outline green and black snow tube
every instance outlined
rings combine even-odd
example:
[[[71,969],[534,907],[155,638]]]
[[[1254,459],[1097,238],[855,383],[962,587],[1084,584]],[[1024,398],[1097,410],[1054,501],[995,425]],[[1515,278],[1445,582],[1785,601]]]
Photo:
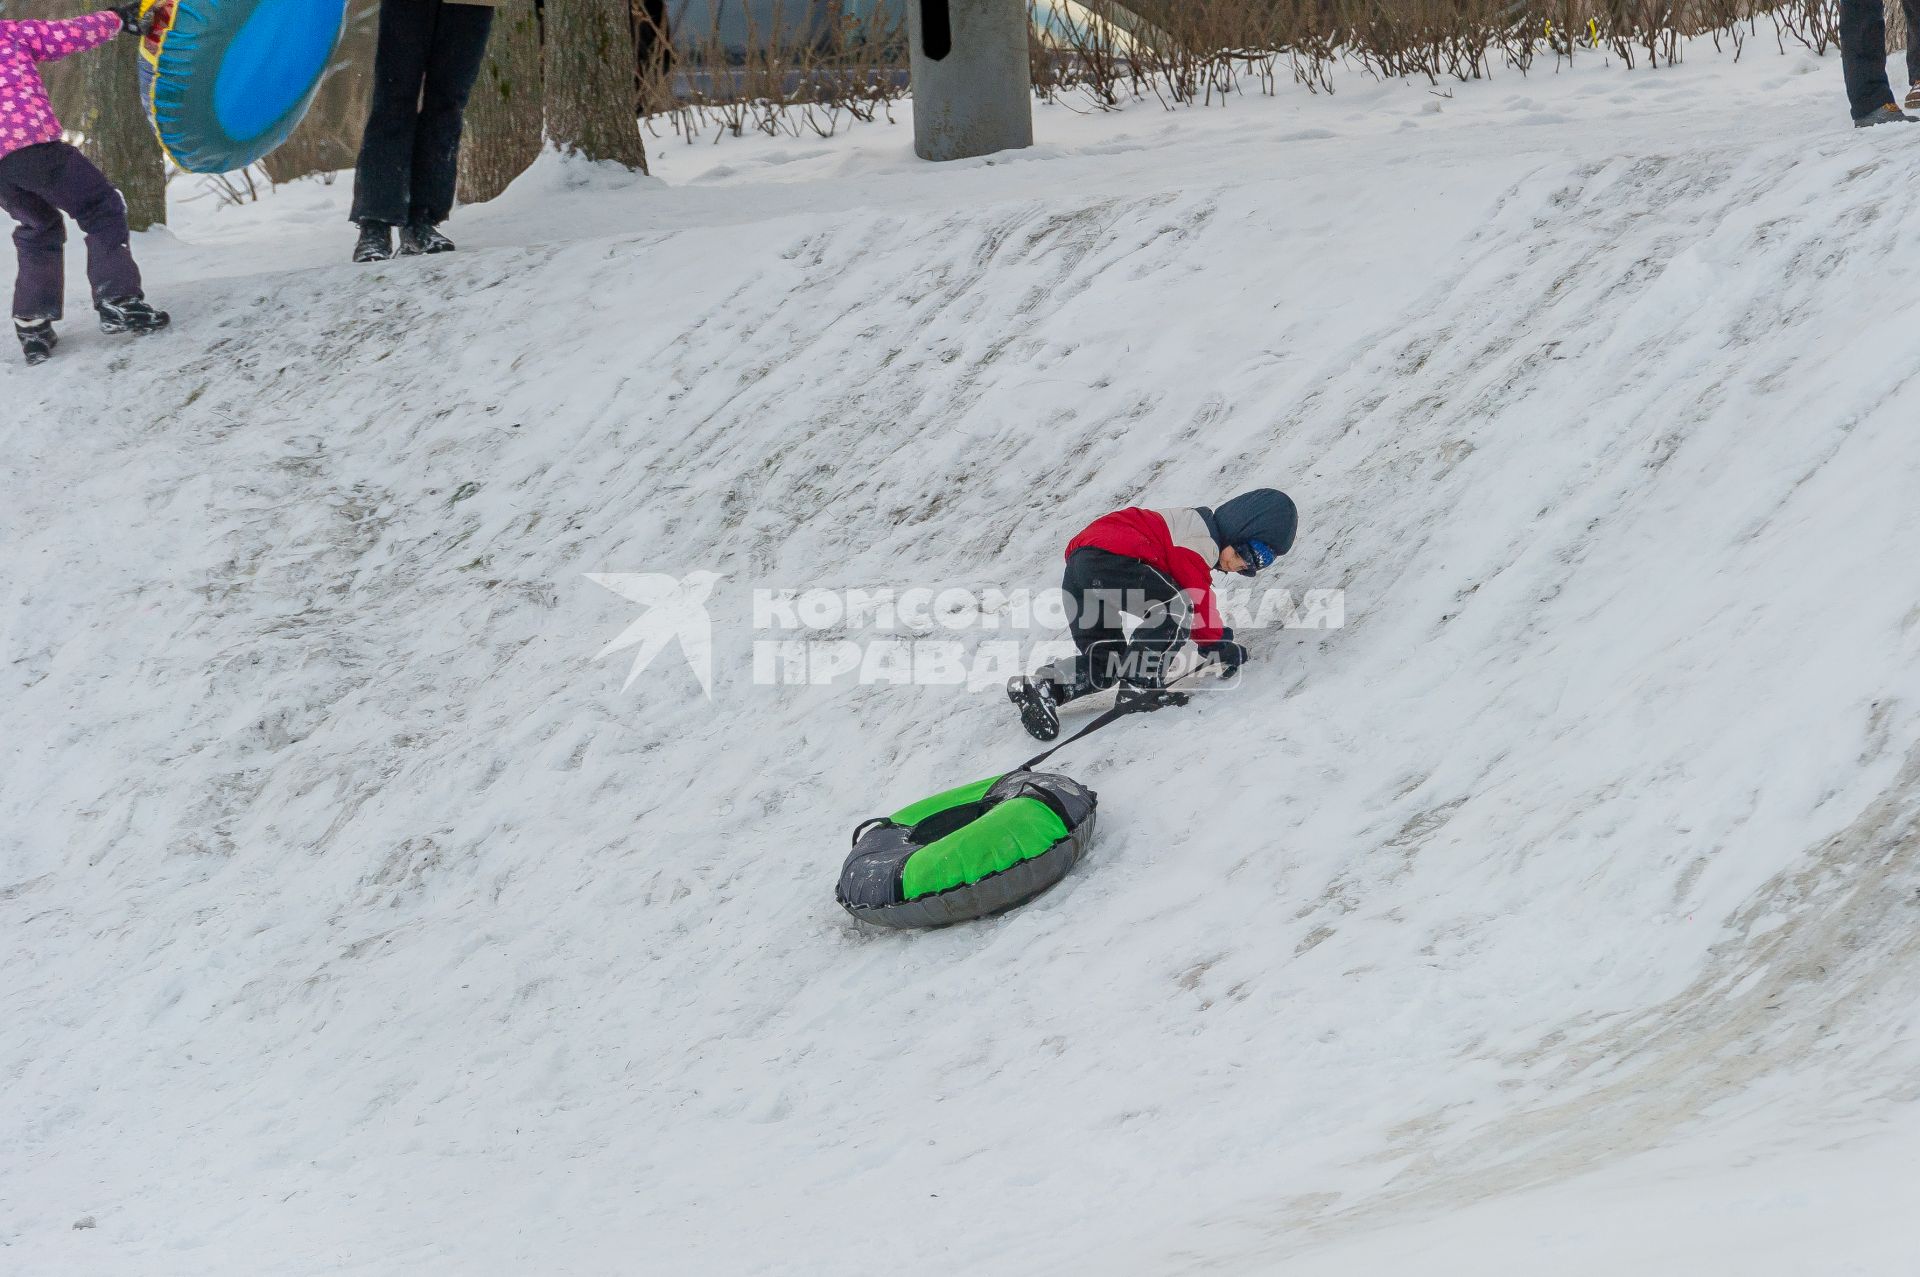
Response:
[[[870,819],[854,830],[852,850],[844,865],[836,895],[843,907],[857,919],[892,928],[934,927],[984,917],[1026,903],[1060,882],[1083,854],[1093,835],[1096,794],[1065,776],[1023,770],[982,780],[924,799],[889,816]]]

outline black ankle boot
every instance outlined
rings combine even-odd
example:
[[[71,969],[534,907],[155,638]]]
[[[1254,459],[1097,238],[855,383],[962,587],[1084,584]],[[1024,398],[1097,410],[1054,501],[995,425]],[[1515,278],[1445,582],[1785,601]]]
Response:
[[[16,318],[14,322],[17,336],[28,364],[35,365],[46,362],[59,342],[52,325],[52,321],[47,319],[25,320]]]
[[[352,261],[356,263],[374,262],[388,260],[393,256],[392,227],[382,222],[367,220],[359,222],[360,231],[352,256]]]
[[[408,223],[401,231],[399,251],[401,255],[417,255],[441,253],[455,251],[456,245],[432,224],[423,220],[415,220]]]
[[[99,318],[101,331],[108,334],[133,333],[147,333],[169,326],[170,315],[153,307],[138,295],[115,299],[101,298],[96,300],[95,305]]]

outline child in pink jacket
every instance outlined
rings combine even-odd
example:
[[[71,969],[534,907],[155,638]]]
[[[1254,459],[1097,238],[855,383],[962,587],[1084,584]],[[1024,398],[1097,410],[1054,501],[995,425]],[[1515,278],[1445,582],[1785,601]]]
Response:
[[[0,203],[18,224],[13,235],[19,263],[11,314],[28,364],[44,362],[57,343],[52,322],[62,318],[64,286],[62,212],[72,216],[86,236],[89,281],[103,332],[147,332],[166,326],[170,317],[144,301],[140,274],[131,253],[124,198],[80,151],[65,142],[36,65],[104,44],[121,32],[143,34],[136,4],[65,21],[0,21]]]

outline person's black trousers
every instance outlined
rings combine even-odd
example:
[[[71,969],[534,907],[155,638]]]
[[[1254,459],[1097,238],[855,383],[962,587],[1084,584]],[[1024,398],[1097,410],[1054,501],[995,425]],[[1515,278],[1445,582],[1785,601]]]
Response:
[[[1191,628],[1191,605],[1175,583],[1144,561],[1093,547],[1077,549],[1066,561],[1062,586],[1073,612],[1069,623],[1070,633],[1081,654],[1076,673],[1074,692],[1110,687],[1121,678],[1158,680],[1167,655],[1185,640]],[[1122,623],[1123,613],[1140,619],[1129,641]]]
[[[371,108],[357,162],[351,220],[403,225],[413,220],[436,224],[449,217],[454,199],[463,112],[483,61],[494,10],[488,6],[428,0],[383,0],[380,10]]]
[[[1887,79],[1884,0],[1839,0],[1839,34],[1844,78],[1852,117],[1857,120],[1888,104],[1899,102]],[[1920,0],[1901,0],[1908,31],[1906,59],[1909,84],[1920,83]]]

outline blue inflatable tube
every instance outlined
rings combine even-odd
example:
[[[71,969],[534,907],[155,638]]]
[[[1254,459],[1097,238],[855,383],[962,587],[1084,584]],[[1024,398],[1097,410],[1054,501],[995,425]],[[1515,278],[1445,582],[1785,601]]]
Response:
[[[220,173],[246,168],[283,143],[306,113],[342,35],[346,0],[181,0],[141,44],[142,96],[161,145],[180,168],[195,173]],[[142,0],[142,16],[169,9],[168,0]]]

